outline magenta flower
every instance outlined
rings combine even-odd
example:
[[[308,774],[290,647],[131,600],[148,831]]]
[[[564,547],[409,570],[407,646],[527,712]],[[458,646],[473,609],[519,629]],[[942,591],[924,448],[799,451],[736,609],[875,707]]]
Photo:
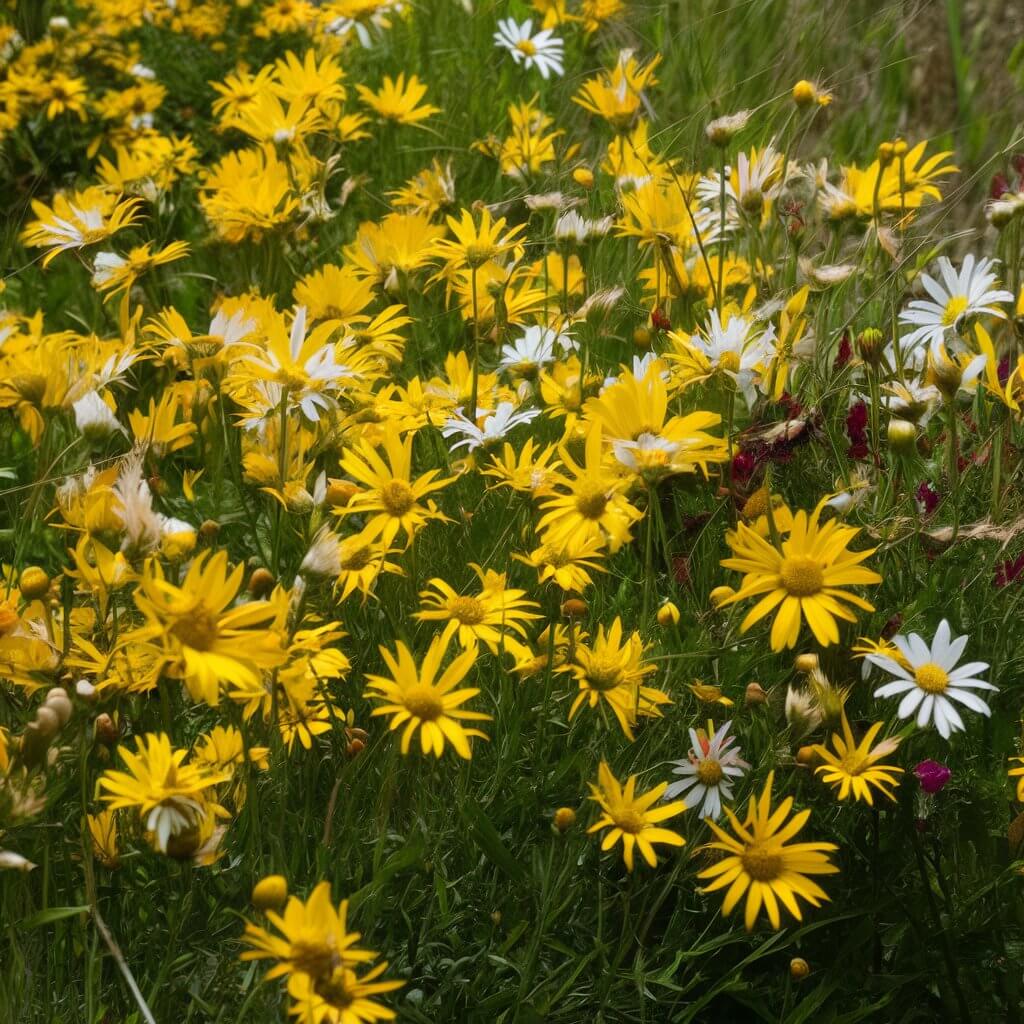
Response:
[[[924,792],[931,795],[935,794],[942,790],[952,776],[948,767],[931,759],[927,759],[918,764],[914,770]]]

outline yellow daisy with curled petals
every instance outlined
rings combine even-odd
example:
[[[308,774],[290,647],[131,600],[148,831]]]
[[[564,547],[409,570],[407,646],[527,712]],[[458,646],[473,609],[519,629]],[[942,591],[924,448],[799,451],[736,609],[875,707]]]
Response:
[[[886,739],[872,748],[873,741],[884,726],[881,722],[873,724],[858,744],[854,739],[845,711],[842,716],[843,735],[832,734],[833,753],[824,745],[816,745],[813,749],[824,763],[816,768],[816,774],[820,774],[825,782],[838,790],[838,800],[845,800],[852,794],[855,800],[861,800],[873,806],[872,786],[891,800],[895,798],[889,787],[896,785],[904,769],[897,766],[876,763],[897,749],[900,741],[898,737]]]

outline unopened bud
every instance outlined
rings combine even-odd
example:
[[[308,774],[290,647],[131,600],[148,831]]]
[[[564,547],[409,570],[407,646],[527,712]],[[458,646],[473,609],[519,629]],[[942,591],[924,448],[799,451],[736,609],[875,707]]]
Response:
[[[806,960],[799,957],[791,959],[789,968],[791,979],[798,981],[805,979],[810,973],[810,969]]]
[[[595,177],[592,171],[586,167],[577,167],[572,173],[574,181],[583,188],[589,190],[593,188],[595,183]]]
[[[35,722],[40,734],[43,739],[52,740],[60,730],[61,724],[60,718],[57,712],[52,708],[44,704],[36,711]]]
[[[272,591],[276,582],[275,578],[271,572],[263,567],[258,567],[251,573],[248,584],[248,589],[251,595],[256,598],[262,598]]]
[[[816,653],[805,653],[797,656],[794,660],[794,667],[796,671],[806,674],[814,673],[819,667],[819,659]]]
[[[666,627],[677,625],[680,620],[680,612],[677,606],[671,601],[665,601],[659,608],[657,612],[657,621],[661,626]]]
[[[889,421],[887,429],[887,437],[889,445],[895,453],[903,455],[911,455],[916,451],[917,431],[915,424],[899,418],[894,418]]]
[[[120,731],[111,716],[105,712],[96,717],[94,728],[96,737],[100,742],[109,746],[117,742],[120,735]]]
[[[767,694],[759,682],[752,681],[746,686],[744,701],[746,707],[751,708],[765,704],[767,700]]]
[[[586,615],[588,610],[588,606],[586,602],[578,598],[570,598],[561,605],[561,613],[565,618],[574,619],[579,619]]]
[[[710,593],[709,597],[712,603],[715,607],[719,607],[725,601],[734,596],[735,592],[730,586],[720,586],[713,589]]]
[[[553,823],[558,832],[565,833],[574,826],[576,819],[576,813],[572,808],[566,807],[562,807],[557,809],[553,816]]]
[[[257,882],[252,891],[251,898],[252,904],[261,911],[271,910],[278,910],[285,905],[288,894],[288,882],[282,875],[270,875]]]
[[[73,708],[71,701],[66,691],[59,687],[55,687],[48,691],[45,701],[44,706],[53,710],[59,718],[61,727],[65,726],[70,719]]]
[[[869,327],[860,332],[856,338],[857,351],[861,359],[869,365],[877,365],[881,358],[884,346],[884,334],[877,328]]]
[[[95,699],[96,693],[96,689],[94,685],[85,679],[81,679],[75,683],[75,691],[77,696],[82,700],[86,702],[91,702]]]
[[[358,494],[360,489],[355,483],[343,480],[331,480],[326,491],[326,503],[333,507],[344,507],[348,505],[354,495]]]
[[[207,542],[211,541],[216,538],[220,530],[220,526],[215,520],[207,519],[199,526],[199,535],[201,539]]]
[[[804,745],[799,748],[796,754],[796,758],[797,763],[805,767],[813,767],[819,759],[816,749],[813,745]]]
[[[26,600],[34,600],[42,597],[48,592],[50,585],[50,578],[44,570],[37,566],[29,566],[20,575],[19,585],[22,597]]]
[[[652,338],[652,333],[650,329],[645,326],[639,326],[633,331],[632,339],[635,346],[645,350],[651,348]]]

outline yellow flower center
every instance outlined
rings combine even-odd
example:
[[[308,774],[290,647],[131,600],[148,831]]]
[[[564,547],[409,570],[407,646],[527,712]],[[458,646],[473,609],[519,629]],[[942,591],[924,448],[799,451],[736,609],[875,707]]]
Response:
[[[394,517],[401,517],[407,514],[416,502],[416,497],[411,487],[402,480],[391,480],[381,488],[380,493],[381,502],[387,512]]]
[[[643,814],[631,807],[627,807],[617,811],[611,816],[616,826],[626,832],[634,835],[640,833],[646,826],[646,822]]]
[[[797,555],[784,558],[779,570],[782,585],[792,597],[808,597],[821,591],[824,585],[824,575],[822,567],[818,561],[807,556]]]
[[[535,56],[537,52],[537,48],[533,41],[529,39],[524,39],[517,42],[516,47],[518,51],[529,57]]]
[[[570,564],[572,560],[564,550],[549,546],[545,546],[542,550],[541,561],[545,564],[554,568],[558,569]]]
[[[952,326],[968,307],[968,298],[965,296],[953,296],[948,301],[943,312],[941,320],[942,325],[946,327]]]
[[[919,666],[915,670],[915,677],[918,687],[930,694],[939,694],[945,692],[949,685],[949,678],[947,672],[935,663],[930,662]]]
[[[334,968],[337,959],[336,952],[332,945],[327,942],[303,939],[297,939],[291,943],[290,952],[290,960],[294,968],[315,978],[328,977]]]
[[[740,856],[745,871],[754,881],[767,882],[776,879],[782,871],[783,863],[783,858],[776,848],[763,843],[755,842],[747,847]]]
[[[316,994],[332,1007],[343,1010],[350,1006],[356,997],[355,993],[349,989],[356,981],[354,973],[346,968],[336,968],[329,978],[315,982],[314,987]]]
[[[718,361],[719,367],[722,371],[733,373],[740,371],[740,357],[734,352],[728,351],[721,354]]]
[[[754,519],[766,514],[768,509],[768,492],[766,488],[761,488],[751,494],[744,505],[742,511],[743,517],[747,519]]]
[[[850,776],[859,776],[869,765],[868,759],[862,756],[855,751],[851,751],[840,761],[839,766],[843,773]]]
[[[596,520],[601,518],[605,511],[608,503],[608,496],[604,489],[593,486],[589,486],[580,490],[576,498],[576,508],[580,515],[588,519]]]
[[[449,609],[451,616],[465,625],[476,625],[482,623],[486,615],[486,610],[483,604],[476,598],[469,596],[459,596],[451,601]]]
[[[408,688],[403,697],[403,702],[406,708],[413,717],[425,721],[433,721],[443,715],[444,707],[442,699],[432,686],[421,684]]]
[[[586,679],[590,688],[600,691],[612,690],[622,682],[622,668],[617,658],[611,655],[599,655],[592,656],[586,670]]]
[[[344,553],[340,561],[342,571],[359,571],[365,568],[369,564],[371,557],[371,548],[365,544],[351,551]]]
[[[482,242],[477,242],[466,245],[465,252],[466,263],[471,267],[479,267],[486,263],[496,255],[496,248],[492,245]]]
[[[170,631],[181,643],[196,650],[207,651],[213,647],[218,638],[218,618],[200,602],[195,607],[179,618]]]
[[[283,368],[279,368],[275,376],[276,381],[286,388],[295,391],[301,391],[305,389],[308,379],[304,373],[295,369]]]
[[[723,771],[720,764],[717,760],[709,759],[704,759],[699,762],[697,769],[697,777],[700,783],[706,786],[713,787],[718,785],[723,777]]]

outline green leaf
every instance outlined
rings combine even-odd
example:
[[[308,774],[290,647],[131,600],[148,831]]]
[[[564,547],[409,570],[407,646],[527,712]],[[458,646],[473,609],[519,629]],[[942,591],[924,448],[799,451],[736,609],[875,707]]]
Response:
[[[40,911],[23,919],[15,927],[22,930],[29,930],[49,924],[70,917],[89,912],[89,905],[73,906],[55,907]]]
[[[515,881],[524,881],[525,875],[523,867],[512,855],[503,842],[499,834],[480,806],[470,798],[466,798],[460,810],[461,814],[468,827],[472,838],[491,862]]]

